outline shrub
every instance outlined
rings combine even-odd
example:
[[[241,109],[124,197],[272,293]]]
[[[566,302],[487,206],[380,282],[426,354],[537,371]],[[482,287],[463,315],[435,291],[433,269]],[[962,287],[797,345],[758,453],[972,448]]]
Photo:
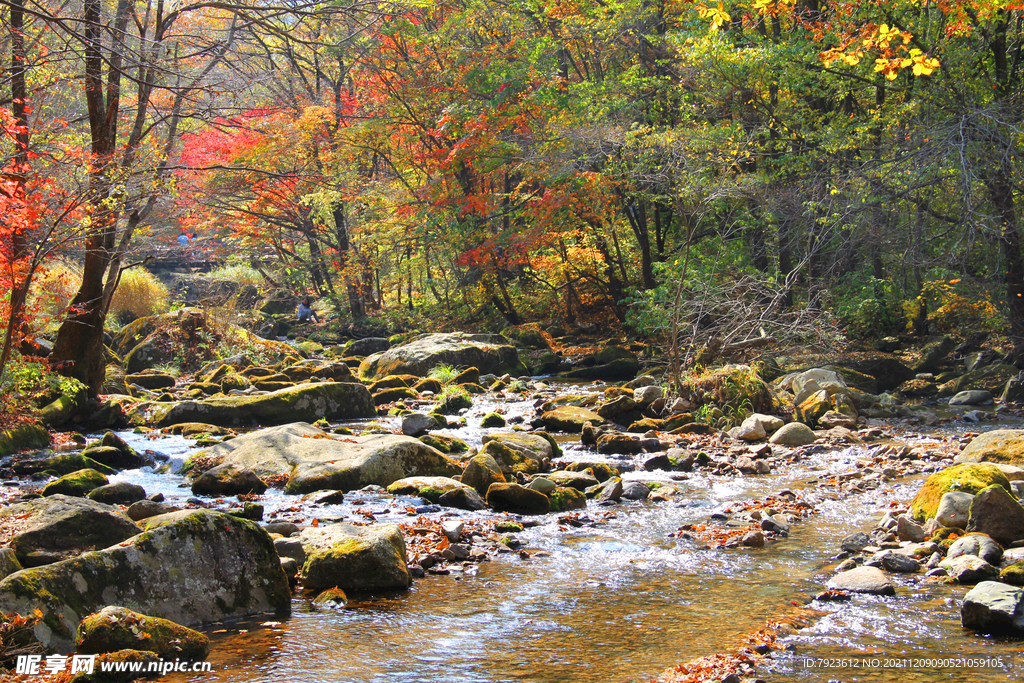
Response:
[[[132,319],[166,312],[169,310],[169,292],[166,286],[147,270],[137,266],[123,272],[117,289],[110,306],[110,314],[124,321],[129,315]]]
[[[260,287],[266,284],[265,279],[257,270],[247,263],[237,262],[230,262],[219,267],[209,272],[208,277],[212,279],[222,279],[231,281],[244,285],[246,284]]]

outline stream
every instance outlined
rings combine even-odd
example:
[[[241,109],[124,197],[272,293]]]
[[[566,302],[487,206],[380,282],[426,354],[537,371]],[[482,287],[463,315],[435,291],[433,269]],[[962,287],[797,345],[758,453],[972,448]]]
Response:
[[[891,575],[898,588],[896,598],[855,596],[851,602],[820,603],[811,599],[823,589],[841,538],[854,531],[870,530],[891,501],[908,502],[920,484],[920,478],[841,498],[807,484],[808,479],[849,471],[869,452],[863,445],[811,455],[765,476],[725,477],[694,473],[674,482],[680,493],[667,502],[630,502],[580,511],[583,526],[560,524],[556,513],[536,518],[539,524],[517,535],[530,556],[509,552],[452,574],[419,578],[407,592],[353,595],[346,610],[318,609],[296,592],[291,617],[281,622],[238,622],[210,625],[212,674],[172,674],[162,680],[249,683],[292,681],[335,683],[494,682],[646,682],[681,662],[738,647],[745,634],[799,612],[811,625],[781,639],[785,649],[774,653],[757,672],[770,681],[1024,681],[1024,661],[1020,641],[983,637],[960,628],[958,601],[969,588],[924,582],[923,575]],[[708,550],[693,541],[669,536],[683,524],[703,522],[731,502],[764,497],[787,488],[798,492],[819,511],[793,527],[791,536],[758,549]],[[312,518],[352,520],[368,508],[379,522],[410,522],[405,509],[424,501],[380,493],[351,492],[343,504],[299,510],[296,499],[273,489],[262,497],[266,517],[310,524]],[[171,504],[183,505],[191,495],[182,476],[135,469],[110,478],[141,484],[149,494],[162,492]],[[124,431],[120,434],[134,447],[167,455],[175,471],[194,448],[192,441],[172,436],[153,438]],[[480,398],[465,428],[439,431],[480,446],[479,416],[500,404]],[[482,519],[489,515],[445,508],[423,514],[429,519]],[[602,458],[573,440],[563,441],[564,460]],[[500,402],[508,418],[526,413],[532,404],[526,401]],[[623,477],[665,481],[667,474],[639,470]],[[963,433],[968,428],[954,421],[945,434]],[[952,658],[984,659],[967,667]],[[620,467],[631,462],[615,456],[608,461]]]

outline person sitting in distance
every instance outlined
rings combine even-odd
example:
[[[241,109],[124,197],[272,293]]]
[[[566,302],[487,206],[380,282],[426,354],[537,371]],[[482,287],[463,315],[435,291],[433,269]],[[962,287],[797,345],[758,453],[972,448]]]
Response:
[[[299,322],[305,323],[312,322],[318,324],[321,322],[316,312],[311,307],[311,298],[306,296],[298,306],[297,313]]]

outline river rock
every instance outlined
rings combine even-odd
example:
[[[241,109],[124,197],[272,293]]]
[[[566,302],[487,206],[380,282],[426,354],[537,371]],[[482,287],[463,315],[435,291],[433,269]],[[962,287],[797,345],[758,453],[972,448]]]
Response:
[[[19,450],[31,448],[45,448],[50,442],[50,434],[44,426],[37,424],[25,424],[10,429],[0,430],[0,457],[4,457]],[[76,408],[72,402],[71,412]]]
[[[768,415],[761,413],[754,413],[751,417],[759,421],[767,434],[773,434],[783,427],[785,425],[785,421],[781,418],[773,415]]]
[[[605,421],[598,413],[578,406],[559,406],[542,414],[539,419],[546,430],[559,432],[580,433],[585,423],[589,422],[596,427],[603,425]]]
[[[974,494],[955,491],[944,493],[941,499],[934,518],[941,527],[965,529],[968,522],[971,505],[974,499]]]
[[[621,497],[630,500],[646,500],[650,495],[650,489],[646,483],[638,481],[623,482],[623,489]]]
[[[563,470],[545,474],[544,476],[559,486],[569,487],[574,488],[580,491],[585,491],[590,487],[595,486],[599,483],[598,479],[589,473],[577,471],[567,471]]]
[[[990,463],[964,463],[946,468],[929,476],[920,490],[911,502],[911,510],[915,520],[924,521],[935,516],[940,502],[944,494],[951,491],[957,491],[975,494],[991,485],[999,485],[1010,492],[1010,483],[998,468]]]
[[[550,504],[550,510],[553,512],[561,512],[576,509],[585,509],[587,506],[587,499],[584,493],[574,488],[565,487],[559,486],[549,494]]]
[[[354,341],[346,347],[345,352],[346,356],[367,356],[376,353],[383,353],[391,348],[391,343],[387,338],[379,337],[369,337],[360,339]]]
[[[827,587],[834,590],[841,590],[856,593],[891,596],[896,594],[895,588],[883,571],[875,567],[862,566],[835,575],[827,582]]]
[[[550,506],[550,500],[546,495],[514,483],[494,483],[489,488],[486,495],[486,501],[490,507],[498,511],[529,515],[548,513]]]
[[[965,555],[970,555],[978,557],[993,565],[998,565],[1003,555],[1003,549],[990,537],[982,534],[972,533],[955,540],[949,547],[946,554],[947,559],[953,559]]]
[[[958,463],[978,463],[983,462],[1000,463],[1018,466],[1024,466],[1024,430],[1014,429],[1000,429],[984,433],[974,438],[971,442],[954,460]]]
[[[947,357],[957,346],[957,342],[952,337],[944,336],[941,339],[927,343],[922,347],[919,361],[912,369],[917,373],[927,373],[935,371],[939,369]]]
[[[168,404],[153,404],[148,419],[155,426],[164,427],[185,422],[202,422],[228,427],[259,424],[264,425],[279,425],[299,421],[311,422],[321,418],[328,420],[338,420],[374,417],[377,411],[368,389],[359,383],[324,382],[297,385],[260,395],[244,395]]]
[[[657,400],[665,397],[665,391],[663,387],[654,385],[650,385],[635,388],[633,398],[637,405],[643,407],[647,407]]]
[[[414,437],[418,437],[426,434],[429,430],[437,428],[437,422],[435,418],[429,415],[418,413],[413,413],[402,417],[401,431],[403,435]]]
[[[81,619],[111,603],[188,626],[268,612],[289,612],[291,591],[269,536],[255,523],[226,514],[205,510],[182,511],[147,520],[145,531],[120,544],[53,564],[17,572],[0,582],[0,611],[27,614],[39,607],[45,616],[34,628],[35,637],[50,651],[69,653],[74,647],[74,633]]]
[[[100,472],[92,469],[83,469],[63,476],[45,486],[41,492],[43,496],[50,496],[58,494],[73,496],[84,496],[93,489],[108,484],[107,477]]]
[[[460,488],[472,488],[465,483],[446,477],[406,477],[387,486],[387,491],[392,494],[399,495],[417,495],[433,503],[437,503],[444,494]]]
[[[560,375],[567,379],[594,380],[632,380],[640,368],[639,361],[631,355],[628,357],[618,358],[592,366],[577,367]]]
[[[498,482],[505,483],[506,479],[498,462],[489,453],[482,453],[475,456],[470,460],[462,474],[461,481],[475,490],[481,495],[485,495],[491,484]]]
[[[95,488],[86,495],[89,499],[109,505],[129,505],[146,498],[145,490],[139,485],[121,481],[109,484]]]
[[[424,377],[433,367],[444,364],[456,367],[476,367],[481,373],[522,375],[526,373],[515,348],[508,339],[499,335],[489,334],[445,333],[441,334],[425,334],[380,353],[371,354],[360,364],[359,375],[366,378],[375,379],[390,375],[407,374]]]
[[[623,483],[621,477],[615,477],[605,481],[596,496],[598,504],[606,505],[618,502],[621,499],[623,491]]]
[[[223,463],[204,472],[193,482],[191,489],[194,495],[219,496],[225,496],[251,494],[259,495],[265,492],[268,487],[252,470],[234,463]]]
[[[926,535],[923,527],[915,522],[908,515],[900,515],[897,519],[897,527],[896,531],[898,538],[902,541],[909,541],[915,543],[919,543],[924,541]]]
[[[0,508],[0,537],[13,550],[22,566],[31,567],[72,557],[82,552],[104,548],[128,539],[138,533],[138,528],[129,518],[107,505],[82,498],[58,494]]]
[[[761,421],[754,416],[745,418],[739,426],[729,431],[729,435],[734,438],[746,441],[757,441],[767,437],[767,433]]]
[[[991,486],[977,493],[970,509],[970,517],[966,529],[970,532],[978,532],[986,534],[1003,546],[1008,546],[1015,542],[1024,538],[1024,509],[1016,499],[1001,486]]]
[[[961,608],[961,618],[963,627],[986,633],[1000,634],[1024,631],[1024,590],[993,581],[983,581],[965,595]]]
[[[294,423],[255,431],[216,445],[200,454],[223,458],[223,463],[251,469],[260,477],[289,476],[286,491],[290,493],[306,493],[325,489],[347,491],[355,490],[371,484],[386,486],[407,476],[452,476],[462,471],[457,464],[435,449],[412,437],[388,434],[375,434],[353,437],[326,433],[306,423]]]
[[[131,520],[138,521],[145,519],[178,511],[180,509],[173,506],[152,500],[140,500],[130,505],[125,513]]]
[[[916,573],[920,568],[920,563],[912,558],[902,554],[890,550],[882,552],[880,560],[882,568],[888,571],[898,573]]]
[[[639,453],[643,450],[643,445],[641,439],[627,434],[615,433],[603,434],[597,438],[597,452],[603,454],[612,454],[631,455]]]
[[[981,390],[971,390],[959,392],[949,400],[949,405],[981,405],[993,403],[993,396],[990,392]]]
[[[842,539],[840,546],[843,551],[854,553],[858,553],[871,544],[871,539],[869,535],[864,532],[855,532]]]
[[[1019,370],[1012,365],[1004,364],[994,364],[970,371],[960,377],[955,381],[952,389],[955,394],[968,390],[983,390],[993,394],[1000,393],[1008,381],[1018,375]]]
[[[947,574],[961,584],[969,585],[998,577],[999,570],[981,558],[973,555],[960,555],[953,558],[947,558],[940,563],[939,567],[946,570]]]
[[[179,659],[191,661],[203,661],[209,655],[210,645],[209,638],[204,634],[162,618],[152,617],[117,606],[108,606],[93,614],[86,616],[78,626],[75,651],[84,654],[99,654],[131,649],[152,651],[164,659]]]
[[[305,588],[318,591],[337,586],[344,591],[407,588],[411,583],[405,544],[399,527],[395,523],[363,527],[346,524],[333,524],[325,527],[312,527],[304,529],[298,537],[307,556],[303,565],[303,584]]]
[[[812,444],[817,438],[813,431],[806,425],[800,422],[791,422],[781,427],[770,437],[769,442],[773,444],[791,447],[795,447]]]
[[[506,475],[516,472],[522,472],[526,474],[535,474],[549,469],[551,459],[557,454],[551,441],[537,434],[509,432],[484,434],[482,438],[483,447],[481,454],[490,455]]]
[[[558,484],[544,476],[535,476],[526,487],[532,490],[537,491],[543,494],[548,495],[558,488]]]

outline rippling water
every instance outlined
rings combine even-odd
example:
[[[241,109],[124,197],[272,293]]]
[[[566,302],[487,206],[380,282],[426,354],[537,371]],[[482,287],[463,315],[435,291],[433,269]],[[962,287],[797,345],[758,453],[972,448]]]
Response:
[[[823,473],[849,470],[865,450],[855,448],[814,457],[771,476],[727,479],[698,475],[677,483],[681,494],[673,501],[587,509],[594,525],[558,530],[554,514],[519,536],[528,549],[542,554],[527,560],[510,553],[478,566],[477,572],[422,578],[407,592],[354,596],[347,610],[316,610],[304,596],[294,599],[292,616],[280,624],[238,623],[212,626],[214,674],[171,676],[164,680],[248,683],[287,681],[385,683],[436,681],[465,682],[582,682],[650,680],[669,667],[692,658],[734,648],[745,634],[807,603],[825,585],[827,563],[844,534],[869,528],[888,500],[908,500],[917,486],[913,482],[836,501],[806,490],[821,512],[794,527],[791,537],[758,550],[709,551],[667,536],[684,523],[706,520],[711,510],[731,501],[762,497]],[[899,595],[894,598],[855,597],[851,603],[810,604],[821,613],[811,626],[784,640],[789,649],[776,654],[762,675],[778,681],[1024,681],[1021,642],[981,637],[960,629],[958,601],[968,589],[930,584],[920,591],[909,584],[924,581],[921,575],[897,578]],[[345,504],[319,510],[313,514],[351,516],[357,498],[383,521],[407,521],[401,510],[413,500],[352,493]],[[179,476],[134,471],[112,477],[141,483],[149,492],[162,491],[174,503],[191,495]],[[158,449],[178,465],[190,450],[190,442],[175,437],[153,441],[125,434],[136,447]],[[957,657],[1001,660],[1005,666],[929,666],[931,660]],[[268,513],[287,514],[295,499],[271,492],[264,501]],[[450,433],[478,444],[481,432],[475,417],[467,428]],[[567,458],[595,457],[567,443]],[[527,409],[524,402],[506,407],[513,416]],[[431,516],[471,514],[447,509]],[[657,478],[643,471],[629,476]]]

